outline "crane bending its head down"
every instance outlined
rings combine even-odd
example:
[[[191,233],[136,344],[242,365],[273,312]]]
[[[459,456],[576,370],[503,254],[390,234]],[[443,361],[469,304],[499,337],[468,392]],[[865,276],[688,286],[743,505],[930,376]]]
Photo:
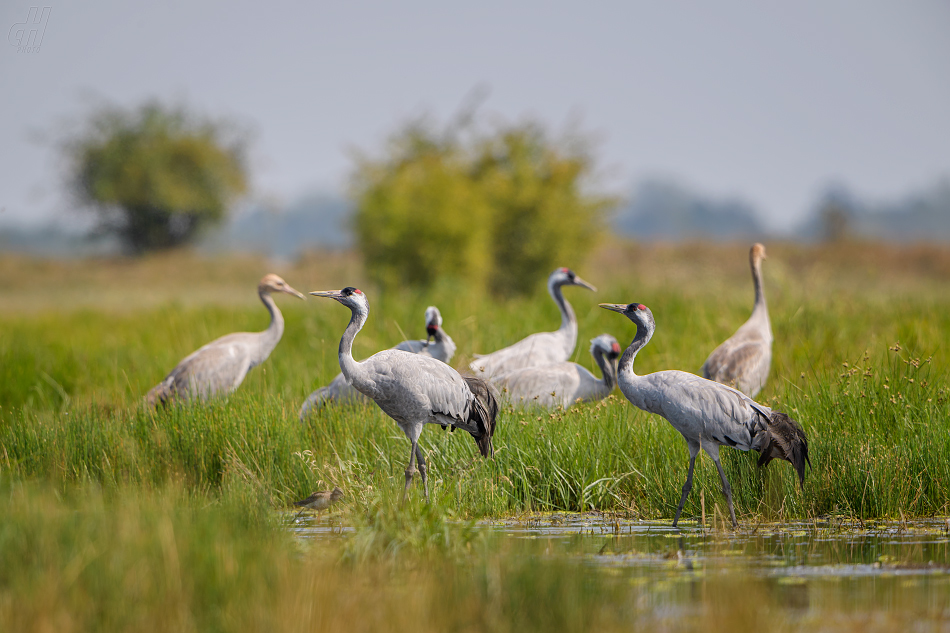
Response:
[[[427,335],[426,344],[428,345],[429,341],[438,333],[439,329],[442,325],[443,321],[441,314],[437,307],[433,306],[428,306],[425,312],[425,316]]]
[[[404,499],[411,483],[416,459],[428,500],[427,470],[424,457],[418,442],[424,424],[430,423],[461,428],[472,435],[482,455],[490,458],[493,454],[492,437],[494,433],[498,409],[497,399],[488,383],[477,378],[462,376],[450,366],[431,357],[395,349],[384,350],[359,363],[352,358],[352,346],[356,335],[364,324],[369,313],[369,304],[365,294],[357,288],[348,287],[340,290],[310,292],[314,296],[331,298],[351,309],[351,318],[341,339],[339,350],[339,360],[342,372],[353,387],[371,399],[400,426],[411,442],[410,460],[405,472]]]
[[[762,467],[775,458],[789,461],[795,469],[803,486],[806,462],[810,464],[807,439],[800,425],[788,416],[756,402],[736,389],[682,371],[668,370],[640,376],[635,374],[633,366],[636,355],[649,341],[655,330],[655,321],[650,309],[639,303],[624,304],[599,304],[603,308],[623,314],[637,325],[637,334],[620,359],[618,381],[621,390],[630,402],[642,410],[664,417],[686,440],[690,455],[687,478],[673,523],[676,527],[691,486],[696,457],[701,447],[713,459],[720,476],[733,525],[737,527],[730,486],[719,459],[719,447],[725,445],[744,451],[755,450],[761,454],[758,464]]]
[[[260,280],[257,293],[272,317],[269,327],[262,332],[229,334],[207,344],[185,358],[168,374],[164,380],[148,392],[146,400],[149,405],[165,404],[174,400],[189,400],[197,398],[207,398],[232,392],[241,384],[250,369],[264,362],[280,340],[284,329],[284,320],[271,295],[272,292],[281,292],[305,299],[304,295],[294,289],[276,274],[267,274]]]
[[[424,316],[427,338],[423,340],[407,340],[398,344],[394,348],[414,353],[419,353],[430,356],[448,364],[456,351],[456,345],[449,335],[442,328],[443,319],[439,309],[434,306],[427,306]]]

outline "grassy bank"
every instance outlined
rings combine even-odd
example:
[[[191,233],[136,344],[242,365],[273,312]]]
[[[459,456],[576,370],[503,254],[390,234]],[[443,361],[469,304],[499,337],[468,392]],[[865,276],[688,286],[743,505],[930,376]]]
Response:
[[[246,512],[253,505],[231,488],[210,497],[173,483],[151,490],[123,487],[107,491],[91,486],[71,486],[66,495],[45,485],[16,483],[0,480],[0,628],[13,631],[343,631],[621,631],[632,627],[679,631],[792,630],[895,630],[909,623],[936,625],[944,617],[946,581],[884,582],[861,591],[839,578],[824,581],[813,590],[718,563],[690,570],[676,563],[676,542],[634,555],[656,560],[655,565],[634,567],[591,564],[590,557],[551,555],[549,540],[501,539],[445,520],[443,514],[424,509],[414,512],[399,511],[390,504],[351,505],[344,520],[360,528],[344,545],[322,540],[303,548],[286,530],[274,529],[275,517]],[[734,545],[727,540],[706,545],[726,555]],[[607,536],[604,547],[624,549],[625,541]]]

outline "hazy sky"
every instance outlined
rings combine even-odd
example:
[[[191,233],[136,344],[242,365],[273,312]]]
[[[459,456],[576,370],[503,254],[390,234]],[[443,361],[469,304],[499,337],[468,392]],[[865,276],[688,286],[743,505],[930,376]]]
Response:
[[[558,131],[575,118],[600,139],[597,149],[606,184],[625,193],[643,176],[670,176],[711,196],[739,195],[759,208],[772,228],[785,228],[805,217],[822,186],[835,179],[870,197],[895,198],[950,174],[950,1],[643,2],[579,3],[484,1],[460,7],[454,3],[406,1],[387,3],[164,2],[138,6],[122,1],[48,2],[52,8],[39,53],[22,53],[10,41],[10,29],[40,3],[5,0],[0,7],[0,31],[9,37],[0,47],[0,75],[4,92],[0,108],[0,224],[46,222],[64,212],[60,166],[50,142],[38,142],[34,133],[53,130],[65,120],[80,120],[100,98],[129,107],[155,96],[189,105],[208,115],[226,115],[253,128],[252,160],[254,196],[289,201],[308,190],[341,191],[352,164],[349,147],[374,151],[398,124],[424,111],[446,120],[476,85],[491,90],[483,110],[513,120],[532,115]]]

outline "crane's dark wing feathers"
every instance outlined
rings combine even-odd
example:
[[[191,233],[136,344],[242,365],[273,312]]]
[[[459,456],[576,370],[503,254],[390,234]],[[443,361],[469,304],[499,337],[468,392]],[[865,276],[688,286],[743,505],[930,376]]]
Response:
[[[768,426],[768,434],[767,443],[763,442],[764,446],[754,448],[762,453],[757,464],[764,467],[773,459],[782,459],[791,463],[799,475],[800,485],[803,489],[806,462],[810,467],[807,439],[801,426],[786,414],[779,411],[772,411]]]
[[[463,379],[474,396],[473,406],[470,408],[468,421],[472,422],[478,430],[477,434],[473,432],[471,433],[477,444],[483,457],[493,457],[493,449],[492,438],[495,430],[497,416],[499,409],[497,398],[491,385],[485,380],[472,376],[462,375]]]

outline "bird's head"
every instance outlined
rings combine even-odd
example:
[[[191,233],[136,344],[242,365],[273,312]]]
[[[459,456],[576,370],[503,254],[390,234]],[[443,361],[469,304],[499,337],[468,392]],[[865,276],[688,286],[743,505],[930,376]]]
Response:
[[[554,270],[549,277],[549,287],[572,285],[584,287],[592,291],[596,291],[595,287],[582,279],[572,270],[566,267],[562,267]]]
[[[330,498],[332,502],[334,502],[343,497],[343,491],[339,487],[335,487],[331,493]]]
[[[443,321],[441,314],[437,307],[433,306],[429,306],[425,312],[425,317],[427,336],[427,343],[433,337],[434,337],[441,326]]]
[[[278,275],[271,273],[264,276],[259,283],[259,293],[281,292],[295,296],[301,299],[306,298],[303,294],[293,288],[288,284]]]
[[[642,304],[635,302],[627,304],[614,304],[602,303],[598,305],[605,309],[620,313],[626,316],[635,323],[651,330],[655,327],[655,322],[652,313],[649,308]]]
[[[766,250],[765,246],[760,243],[755,243],[750,250],[750,259],[753,264],[760,262],[763,260],[767,259]]]
[[[319,291],[309,292],[314,296],[331,298],[352,309],[361,311],[368,312],[369,308],[367,299],[365,293],[358,289],[353,287],[346,287],[341,290]]]
[[[593,354],[598,351],[610,360],[618,358],[621,353],[621,348],[617,340],[611,334],[602,334],[591,340],[591,353]]]

